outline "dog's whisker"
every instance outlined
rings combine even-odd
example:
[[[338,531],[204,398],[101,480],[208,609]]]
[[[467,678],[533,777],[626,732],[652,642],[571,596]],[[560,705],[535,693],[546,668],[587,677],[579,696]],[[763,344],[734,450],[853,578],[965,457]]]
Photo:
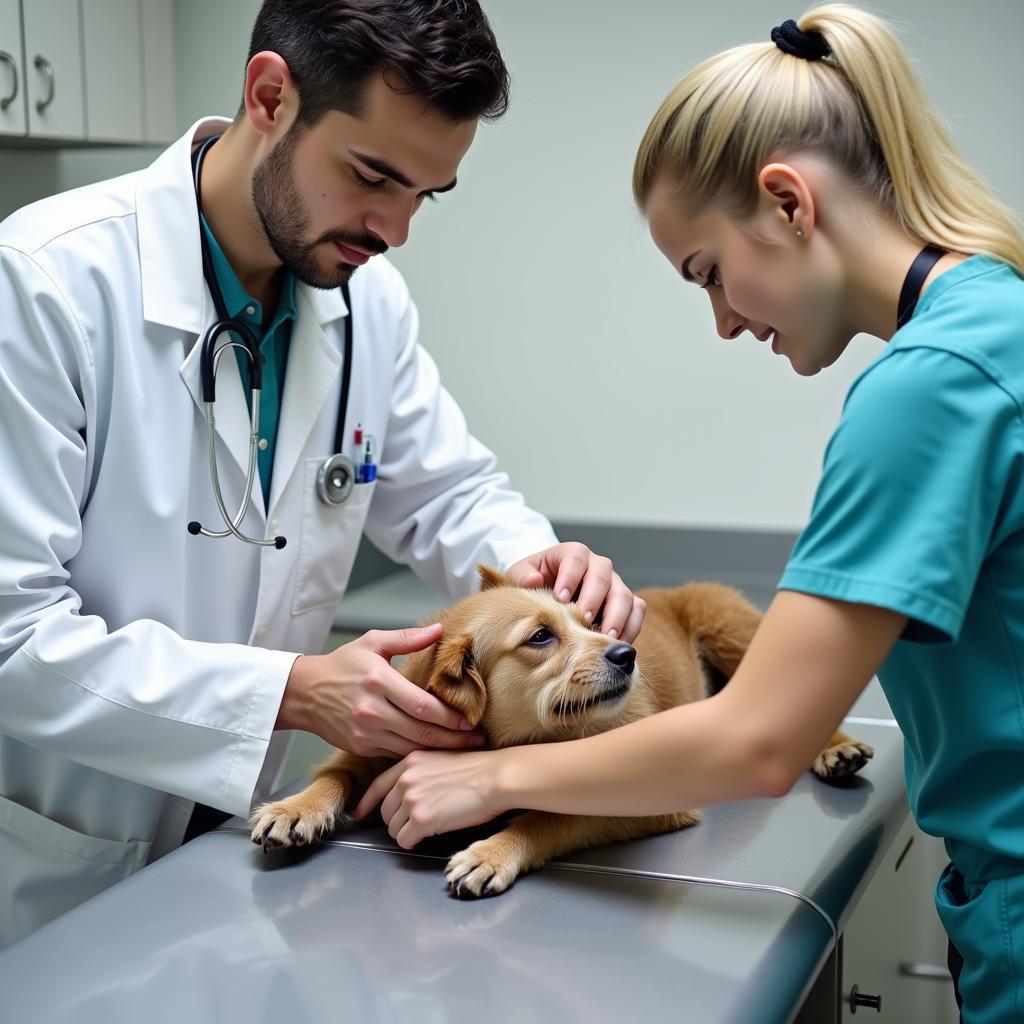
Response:
[[[557,700],[551,705],[555,718],[560,715],[559,709],[562,709],[562,715],[567,706],[568,690],[571,680],[567,675],[560,680],[557,690]]]

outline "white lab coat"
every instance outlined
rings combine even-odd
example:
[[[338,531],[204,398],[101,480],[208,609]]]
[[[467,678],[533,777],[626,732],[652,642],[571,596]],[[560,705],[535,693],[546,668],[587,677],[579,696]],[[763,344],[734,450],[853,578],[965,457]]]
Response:
[[[347,433],[358,421],[378,442],[379,476],[339,508],[324,506],[315,493],[316,470],[334,446],[346,310],[341,294],[299,287],[267,516],[257,483],[243,526],[252,535],[287,537],[284,550],[189,535],[189,520],[222,529],[212,495],[199,381],[199,337],[215,316],[203,278],[190,161],[192,144],[225,127],[223,120],[203,119],[145,170],[44,200],[9,217],[0,233],[0,947],[178,846],[195,800],[242,815],[273,789],[289,736],[272,730],[295,655],[321,652],[363,531],[383,550],[455,596],[471,591],[479,559],[503,566],[557,541],[548,523],[509,488],[491,453],[473,437],[417,338],[417,313],[399,273],[379,256],[353,276],[354,352]],[[228,507],[237,509],[248,455],[248,417],[235,359],[223,359],[218,378],[216,416],[222,482]]]

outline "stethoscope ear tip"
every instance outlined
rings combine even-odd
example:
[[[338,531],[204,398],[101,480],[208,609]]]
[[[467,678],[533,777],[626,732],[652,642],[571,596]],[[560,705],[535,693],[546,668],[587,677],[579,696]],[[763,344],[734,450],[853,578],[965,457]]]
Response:
[[[193,535],[199,535],[201,531],[201,524],[197,521],[190,521],[187,526],[188,532]]]
[[[285,537],[281,536],[277,536],[274,540],[275,548],[279,550],[284,548],[287,542]]]

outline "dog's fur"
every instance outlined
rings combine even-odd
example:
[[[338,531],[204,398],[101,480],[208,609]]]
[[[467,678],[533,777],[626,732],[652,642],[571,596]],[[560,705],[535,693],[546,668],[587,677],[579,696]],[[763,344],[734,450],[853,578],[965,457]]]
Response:
[[[558,602],[549,591],[518,588],[497,571],[480,566],[481,590],[439,613],[444,632],[438,643],[409,657],[400,672],[483,728],[492,747],[577,738],[604,731],[717,692],[734,673],[762,616],[737,590],[714,583],[690,583],[674,589],[640,590],[649,608],[634,650],[595,631],[575,606]],[[445,875],[454,894],[469,898],[500,893],[522,872],[539,867],[550,859],[593,846],[674,830],[697,823],[697,811],[632,818],[564,815],[530,811],[515,818],[505,828],[450,858]],[[370,784],[393,761],[359,757],[340,750],[315,771],[312,783],[299,794],[258,808],[252,818],[252,841],[266,848],[301,845],[329,835]],[[842,778],[857,772],[872,755],[871,748],[838,731],[810,768],[822,779]]]

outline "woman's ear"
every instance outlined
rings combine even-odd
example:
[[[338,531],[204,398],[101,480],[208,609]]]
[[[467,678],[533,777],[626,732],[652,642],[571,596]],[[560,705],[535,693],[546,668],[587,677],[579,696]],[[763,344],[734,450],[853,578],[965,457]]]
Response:
[[[461,635],[443,636],[435,646],[435,654],[425,689],[434,694],[446,704],[461,712],[468,721],[475,727],[481,719],[487,702],[486,686],[473,655],[473,636],[469,632]]]
[[[815,210],[813,197],[805,177],[790,164],[777,162],[765,165],[758,174],[759,213],[767,216],[767,221],[773,228],[791,232],[799,239],[811,238],[815,225]]]

